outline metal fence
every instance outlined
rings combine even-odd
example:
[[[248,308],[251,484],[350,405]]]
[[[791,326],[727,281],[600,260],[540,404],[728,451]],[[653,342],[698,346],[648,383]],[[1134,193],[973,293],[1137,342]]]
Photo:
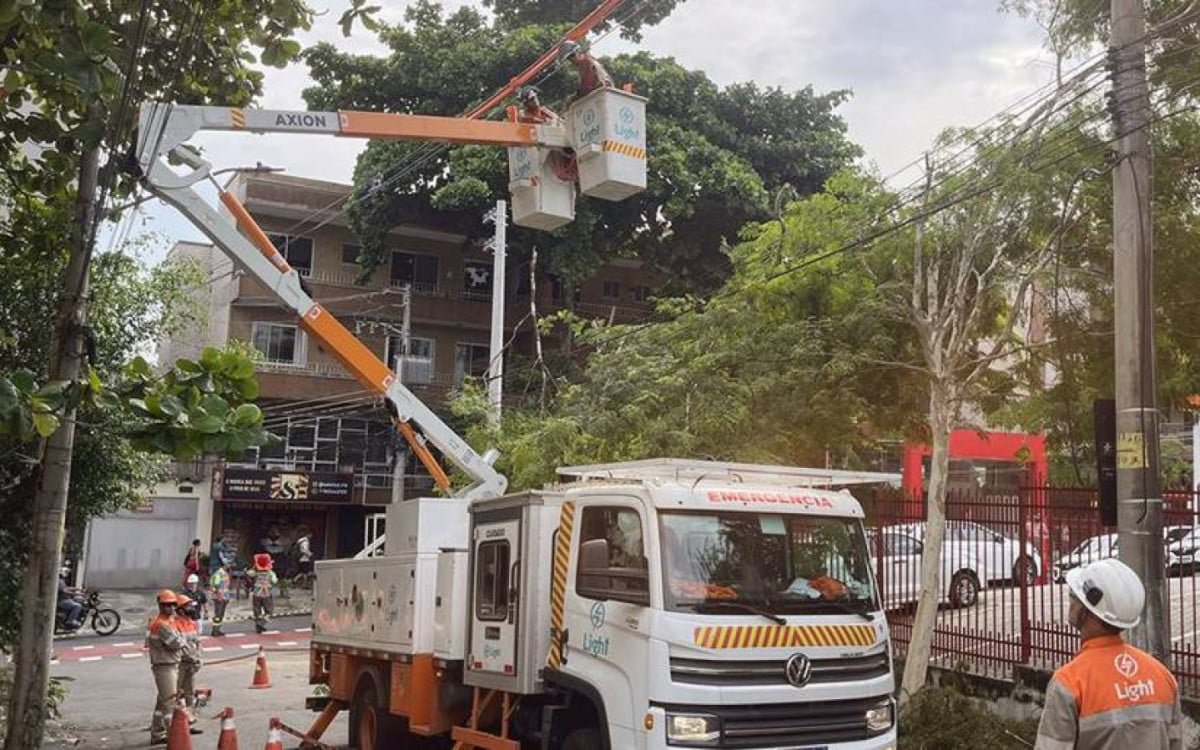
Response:
[[[933,663],[996,676],[1008,676],[1016,664],[1052,670],[1069,660],[1078,649],[1078,636],[1066,621],[1070,598],[1062,575],[1071,567],[1120,554],[1115,527],[1101,526],[1096,490],[1038,486],[1010,492],[952,491],[946,499],[947,526],[941,559],[940,601],[931,656]],[[921,551],[925,540],[925,500],[900,493],[881,492],[864,500],[877,579],[888,614],[895,651],[903,656],[910,640],[919,588]],[[1164,492],[1164,558],[1166,566],[1173,669],[1186,693],[1200,694],[1200,621],[1197,614],[1197,575],[1200,570],[1200,526],[1196,512],[1198,498],[1192,492]]]

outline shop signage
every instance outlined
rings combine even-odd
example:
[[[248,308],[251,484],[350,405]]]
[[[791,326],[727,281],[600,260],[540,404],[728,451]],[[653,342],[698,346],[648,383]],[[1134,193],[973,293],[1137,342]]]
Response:
[[[229,468],[225,470],[221,485],[221,499],[226,500],[271,501],[278,502],[328,502],[349,503],[352,497],[353,479],[352,473],[317,473],[298,471],[277,471]]]

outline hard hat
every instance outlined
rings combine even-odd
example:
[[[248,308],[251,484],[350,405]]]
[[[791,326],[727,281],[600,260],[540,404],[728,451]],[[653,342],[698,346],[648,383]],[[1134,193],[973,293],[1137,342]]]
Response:
[[[517,97],[523,102],[529,100],[535,99],[540,93],[536,86],[527,86],[521,88]]]
[[[559,58],[564,59],[583,51],[583,47],[576,41],[566,41],[561,45],[559,53]]]
[[[1071,592],[1088,610],[1105,623],[1123,630],[1131,628],[1138,624],[1145,601],[1145,589],[1137,574],[1126,564],[1116,558],[1100,560],[1067,572],[1066,581]]]
[[[197,574],[193,573],[188,575],[186,579],[186,583],[191,584],[199,584],[199,578]]]
[[[157,599],[158,604],[177,604],[177,595],[171,590],[165,589],[158,592]]]
[[[181,607],[185,607],[192,603],[193,600],[187,596],[182,594],[178,594],[176,598],[176,606]]]

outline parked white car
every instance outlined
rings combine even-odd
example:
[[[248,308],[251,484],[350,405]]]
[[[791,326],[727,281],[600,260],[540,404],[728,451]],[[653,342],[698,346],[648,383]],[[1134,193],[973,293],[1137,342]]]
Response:
[[[1166,540],[1165,559],[1168,575],[1188,576],[1193,575],[1200,569],[1200,528],[1186,527],[1181,526],[1164,529]],[[1183,533],[1176,535],[1173,539],[1171,534],[1166,533],[1170,529],[1184,529]]]
[[[1095,535],[1084,540],[1072,550],[1055,561],[1053,568],[1052,578],[1055,583],[1064,583],[1066,571],[1100,560],[1117,556],[1117,533]]]
[[[1032,543],[1026,541],[1024,554],[1019,541],[975,522],[952,520],[946,522],[946,534],[943,547],[952,558],[969,557],[978,561],[983,581],[987,583],[1000,582],[1018,582],[1023,574],[1027,585],[1035,583],[1042,570],[1041,556]],[[926,525],[923,521],[885,528],[908,534],[923,541]]]
[[[878,569],[881,573],[881,586],[885,608],[892,609],[917,601],[920,591],[922,540],[895,527],[886,527],[881,532],[882,557]],[[986,584],[976,560],[968,554],[947,554],[945,547],[942,552],[941,587],[940,602],[947,602],[954,607],[972,606],[978,601],[979,593]],[[880,546],[872,541],[872,553]]]

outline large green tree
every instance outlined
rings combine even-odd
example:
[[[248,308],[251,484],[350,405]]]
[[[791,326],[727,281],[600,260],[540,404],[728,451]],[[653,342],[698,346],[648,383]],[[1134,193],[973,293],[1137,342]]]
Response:
[[[819,190],[825,179],[860,153],[845,137],[845,125],[835,111],[847,92],[817,94],[810,88],[788,91],[746,83],[722,87],[669,59],[642,52],[605,60],[616,81],[647,97],[648,188],[643,194],[615,203],[579,197],[576,221],[551,234],[513,227],[509,233],[510,251],[521,257],[536,247],[544,268],[570,281],[579,280],[611,257],[642,257],[678,291],[712,291],[729,274],[729,261],[722,251],[744,224],[773,217],[778,195],[804,195]],[[306,52],[306,59],[316,84],[304,93],[309,106],[455,116],[482,100],[560,40],[573,16],[596,3],[550,3],[533,0],[495,0],[493,19],[469,6],[447,15],[437,3],[421,0],[408,7],[405,24],[381,29],[380,39],[390,49],[386,58],[343,52],[325,43]],[[363,245],[360,260],[369,268],[387,259],[386,233],[399,223],[447,223],[481,233],[480,215],[508,193],[505,150],[469,146],[441,149],[420,143],[372,141],[357,164],[354,190],[346,208]],[[569,65],[556,68],[539,83],[544,102],[561,111],[577,85]],[[664,16],[675,3],[663,1],[636,15],[622,28],[631,32]]]

